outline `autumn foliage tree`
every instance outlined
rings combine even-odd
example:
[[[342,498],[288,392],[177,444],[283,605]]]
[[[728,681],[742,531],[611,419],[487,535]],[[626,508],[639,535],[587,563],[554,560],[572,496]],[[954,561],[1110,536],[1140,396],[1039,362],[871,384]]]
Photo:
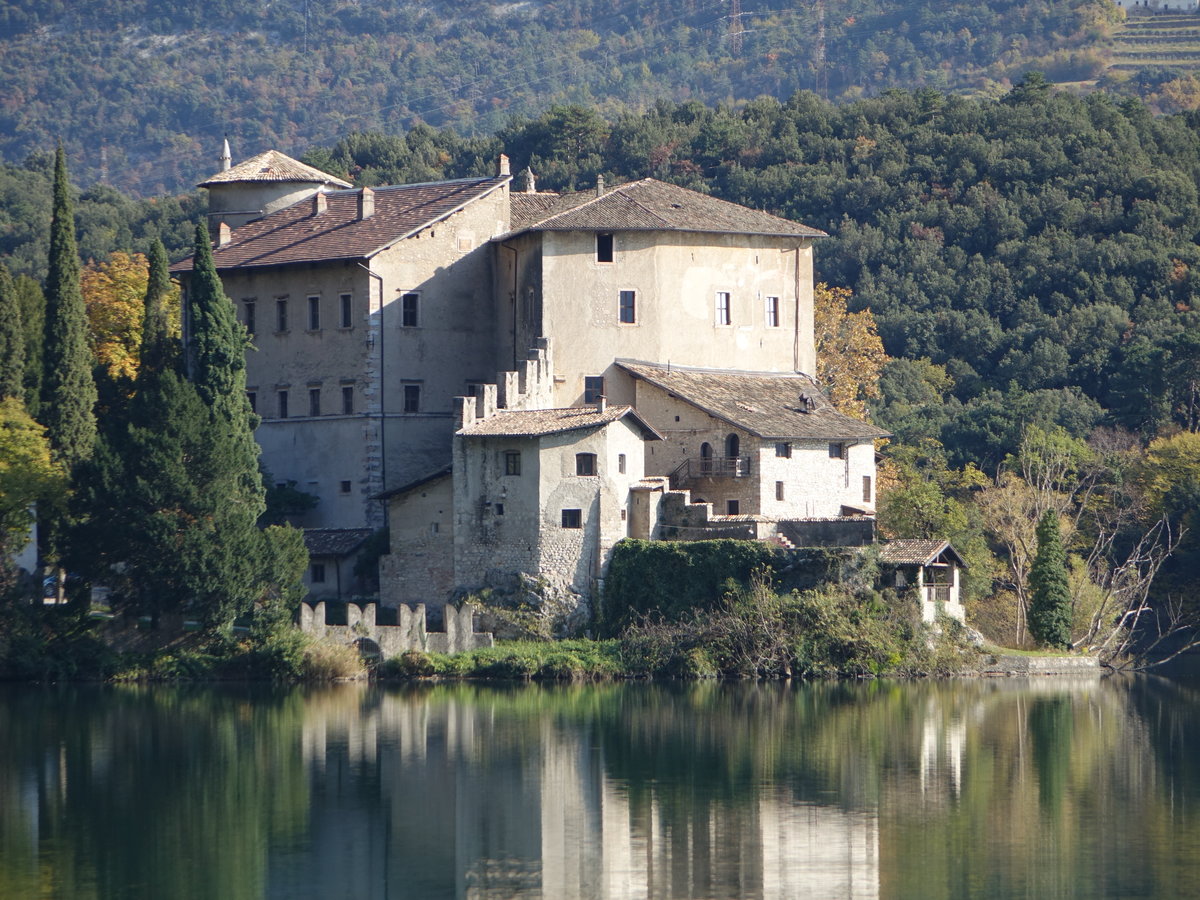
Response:
[[[144,313],[144,300],[147,290],[147,258],[141,254],[116,251],[106,261],[89,263],[82,271],[81,286],[91,333],[93,352],[96,360],[112,379],[131,379],[136,376]]]
[[[831,403],[841,412],[864,420],[869,418],[869,404],[880,397],[879,381],[884,367],[888,360],[870,310],[850,312],[849,303],[852,293],[848,288],[830,286],[822,282],[816,285],[814,291],[814,333],[817,357],[817,378],[827,392]]]

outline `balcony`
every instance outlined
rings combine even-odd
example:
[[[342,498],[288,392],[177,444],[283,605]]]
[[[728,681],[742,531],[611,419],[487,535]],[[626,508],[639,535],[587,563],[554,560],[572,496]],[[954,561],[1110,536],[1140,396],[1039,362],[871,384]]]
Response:
[[[669,474],[672,489],[678,489],[688,482],[700,479],[725,478],[747,478],[751,472],[751,457],[694,457],[686,459]]]

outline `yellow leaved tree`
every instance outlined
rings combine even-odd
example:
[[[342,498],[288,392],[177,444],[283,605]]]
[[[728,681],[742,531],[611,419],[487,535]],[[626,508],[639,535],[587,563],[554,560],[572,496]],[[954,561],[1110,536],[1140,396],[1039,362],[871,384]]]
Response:
[[[835,408],[842,413],[864,420],[869,420],[868,402],[880,398],[879,380],[884,366],[888,360],[870,310],[850,313],[847,306],[852,293],[848,288],[829,286],[821,281],[814,288],[814,333],[817,357],[817,378]]]
[[[148,282],[148,262],[143,254],[116,251],[104,262],[89,262],[82,272],[81,285],[87,310],[94,356],[112,378],[133,378],[137,375],[144,314],[144,303]],[[178,290],[176,286],[174,298],[167,301],[166,308],[171,311],[170,331],[174,335],[179,333],[179,313]]]

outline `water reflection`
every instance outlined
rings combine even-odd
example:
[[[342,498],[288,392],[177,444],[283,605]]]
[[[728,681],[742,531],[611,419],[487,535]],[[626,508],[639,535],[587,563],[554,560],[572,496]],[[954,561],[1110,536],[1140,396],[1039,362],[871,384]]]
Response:
[[[1196,882],[1200,855],[1195,822],[1197,695],[1189,686],[1165,682],[1044,679],[911,684],[733,685],[491,688],[458,684],[389,691],[350,686],[318,691],[8,688],[0,695],[0,897],[143,898],[688,898],[1184,897]]]

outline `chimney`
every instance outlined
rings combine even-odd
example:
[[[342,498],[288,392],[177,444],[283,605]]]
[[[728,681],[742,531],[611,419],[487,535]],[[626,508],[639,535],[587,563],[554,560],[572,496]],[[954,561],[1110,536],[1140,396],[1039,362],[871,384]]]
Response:
[[[596,197],[602,197],[605,193],[605,182],[603,174],[597,175],[596,188]]]
[[[500,154],[498,160],[498,176],[511,176],[510,162],[509,157],[504,154]]]
[[[318,215],[326,211],[327,207],[327,199],[325,194],[323,191],[319,191],[313,195],[313,215]]]
[[[370,187],[363,187],[358,198],[358,210],[357,219],[363,220],[372,216],[375,210],[374,205],[375,193]]]
[[[606,396],[601,394],[597,398],[595,402],[595,408],[597,413],[601,414],[605,413],[607,406],[607,400]]]
[[[223,151],[221,159],[221,170],[226,171],[230,169],[232,165],[231,151],[229,143],[227,138],[225,138],[223,146]]]
[[[527,167],[524,171],[525,187],[524,186],[525,193],[532,194],[536,193],[536,177],[532,171],[531,167]]]
[[[221,222],[218,227],[218,240],[217,244],[218,248],[227,246],[231,241],[231,228],[227,223]]]

